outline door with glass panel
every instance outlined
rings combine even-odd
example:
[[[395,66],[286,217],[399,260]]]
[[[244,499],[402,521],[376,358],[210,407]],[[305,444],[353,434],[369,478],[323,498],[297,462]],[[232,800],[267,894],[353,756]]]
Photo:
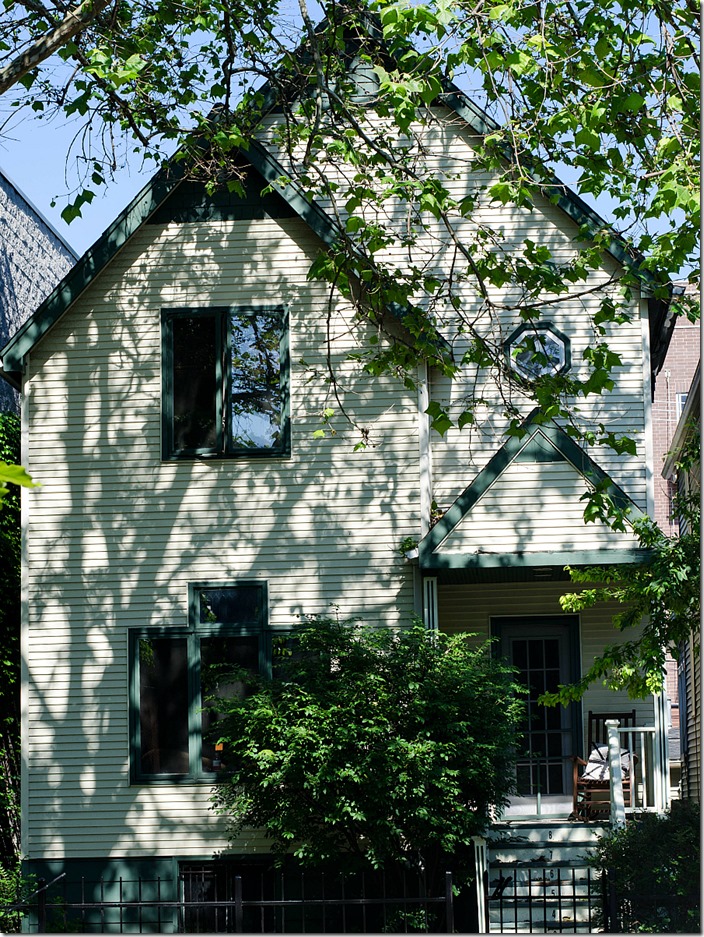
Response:
[[[574,681],[579,676],[578,623],[576,616],[550,616],[546,617],[502,618],[492,619],[492,631],[499,637],[501,653],[517,671],[517,678],[527,689],[521,738],[516,769],[517,799],[512,806],[529,813],[560,813],[571,803],[572,785],[572,755],[581,751],[580,707],[575,704],[569,707],[541,705],[538,701],[543,693],[557,691],[558,685]]]

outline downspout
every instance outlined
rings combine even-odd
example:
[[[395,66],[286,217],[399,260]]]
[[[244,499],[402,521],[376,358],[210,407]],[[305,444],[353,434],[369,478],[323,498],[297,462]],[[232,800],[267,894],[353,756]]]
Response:
[[[432,499],[432,455],[430,441],[430,419],[426,411],[429,405],[429,379],[427,362],[422,362],[418,367],[418,428],[419,450],[419,488],[420,538],[424,537],[430,530],[430,519]],[[434,576],[424,578],[417,564],[414,568],[414,593],[416,613],[421,616],[429,629],[436,630],[438,626],[437,593],[437,580]]]
[[[650,517],[654,517],[655,511],[654,480],[653,461],[654,463],[653,442],[651,372],[651,353],[649,307],[648,299],[641,296],[640,307],[641,307],[643,380],[644,434],[645,478],[645,511]]]
[[[432,499],[432,469],[430,439],[430,419],[426,411],[429,405],[428,363],[424,362],[418,365],[418,426],[419,448],[419,490],[420,512],[420,532],[421,538],[427,534],[430,528],[430,515]]]

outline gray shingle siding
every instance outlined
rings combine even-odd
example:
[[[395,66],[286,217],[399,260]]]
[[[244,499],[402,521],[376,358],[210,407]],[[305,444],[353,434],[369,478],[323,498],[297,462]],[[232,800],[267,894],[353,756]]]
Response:
[[[0,347],[4,346],[8,340],[33,312],[74,264],[76,260],[74,253],[49,224],[18,190],[9,179],[0,172]],[[4,381],[0,381],[0,410],[17,407],[17,393]]]

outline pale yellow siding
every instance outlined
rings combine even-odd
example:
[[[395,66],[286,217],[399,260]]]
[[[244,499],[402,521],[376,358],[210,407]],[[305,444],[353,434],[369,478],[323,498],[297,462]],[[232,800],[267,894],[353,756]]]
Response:
[[[478,141],[461,119],[449,108],[429,108],[426,121],[413,126],[410,135],[397,141],[414,153],[419,177],[439,179],[457,203],[470,194],[478,197],[470,219],[457,216],[453,223],[454,237],[428,211],[422,215],[423,231],[409,206],[388,195],[381,206],[366,206],[366,217],[398,230],[414,222],[416,238],[412,250],[397,242],[374,256],[380,262],[405,274],[411,263],[442,279],[455,270],[452,287],[461,304],[457,311],[447,302],[435,301],[431,310],[440,330],[451,343],[458,364],[467,350],[466,329],[469,325],[498,349],[522,321],[516,305],[525,298],[520,287],[509,284],[499,288],[486,281],[480,288],[472,275],[463,281],[460,272],[468,265],[463,251],[479,257],[488,251],[521,254],[527,240],[550,250],[554,263],[568,263],[576,257],[578,228],[562,209],[536,193],[532,209],[492,201],[485,189],[496,179],[476,169],[474,149]],[[649,375],[644,343],[648,325],[641,318],[639,292],[634,288],[629,322],[606,327],[606,337],[597,336],[592,322],[604,291],[618,300],[620,267],[613,257],[604,254],[602,267],[593,271],[585,282],[566,285],[566,292],[535,297],[542,320],[550,322],[569,337],[571,344],[571,376],[584,379],[589,375],[584,352],[604,340],[623,362],[614,372],[616,387],[601,395],[578,400],[581,423],[597,431],[601,423],[607,432],[631,435],[637,442],[637,454],[620,456],[604,445],[589,453],[642,510],[647,510],[649,477],[645,467],[646,387]],[[446,509],[502,444],[508,420],[496,383],[496,370],[466,365],[454,379],[431,374],[430,398],[447,407],[455,420],[465,408],[468,394],[488,400],[479,410],[476,428],[450,429],[442,438],[432,433],[433,497],[441,509]],[[351,185],[356,169],[336,162],[325,167],[326,179],[341,186],[334,210],[344,221],[347,186]],[[289,157],[275,116],[261,135],[286,167]],[[509,389],[504,383],[505,400],[526,417],[534,405],[518,388]],[[369,137],[379,133],[378,117],[369,117]],[[383,145],[399,134],[390,124]],[[490,229],[493,233],[488,242],[480,234]],[[417,296],[418,303],[427,305],[427,297]],[[332,210],[332,202],[320,201]],[[422,139],[423,147],[412,144]]]
[[[559,603],[559,596],[579,589],[568,582],[500,583],[443,585],[439,591],[439,614],[442,630],[450,633],[465,632],[475,634],[477,641],[489,639],[491,633],[491,618],[502,616],[556,616],[565,614]],[[618,642],[620,635],[615,631],[612,621],[613,614],[618,610],[617,606],[604,606],[583,611],[579,616],[581,674],[585,672],[606,644]],[[653,699],[631,700],[625,692],[619,694],[595,683],[586,693],[583,699],[584,735],[586,740],[586,718],[589,710],[597,712],[630,711],[636,709],[638,726],[653,725]]]
[[[553,552],[635,547],[638,543],[632,533],[616,533],[601,522],[585,524],[583,517],[584,502],[580,500],[587,490],[585,479],[568,462],[534,463],[521,461],[510,464],[438,547],[436,551],[443,554],[470,553],[475,554]]]
[[[341,617],[363,614],[371,621],[395,624],[410,617],[413,599],[412,576],[397,552],[399,540],[418,527],[417,412],[415,397],[392,380],[369,381],[357,367],[342,363],[339,394],[356,423],[368,430],[371,444],[365,451],[351,451],[359,436],[340,414],[325,379],[329,288],[306,280],[306,271],[319,246],[303,222],[272,220],[145,227],[33,353],[25,388],[29,419],[29,470],[43,488],[28,495],[29,517],[26,540],[30,597],[25,649],[29,659],[26,746],[29,808],[24,849],[28,856],[87,856],[100,854],[109,842],[112,854],[206,854],[225,845],[221,824],[209,808],[209,785],[167,784],[129,786],[127,639],[129,627],[186,624],[188,582],[253,578],[268,582],[270,625],[286,629],[302,614],[330,613],[334,602]],[[161,463],[161,307],[288,303],[290,306],[292,450],[290,458]],[[341,364],[358,328],[337,296],[333,298],[337,338],[331,354]],[[336,407],[334,438],[313,439],[326,406]]]
[[[129,784],[128,633],[131,627],[186,625],[188,582],[253,578],[267,582],[270,626],[284,630],[302,615],[330,613],[391,625],[410,620],[414,602],[413,569],[397,554],[401,538],[420,536],[419,421],[416,395],[391,378],[372,378],[345,356],[365,344],[368,328],[334,289],[305,276],[321,245],[302,220],[259,220],[144,226],[32,352],[24,385],[29,469],[42,488],[24,495],[29,517],[25,533],[29,603],[23,643],[27,664],[25,739],[25,854],[29,857],[88,857],[109,854],[205,856],[226,845],[221,821],[210,811],[208,784]],[[290,309],[292,447],[290,458],[161,462],[161,308],[284,304]],[[623,544],[596,527],[580,527],[579,484],[562,466],[513,466],[454,535],[453,550],[473,550],[477,540],[494,551],[570,549]],[[507,421],[490,373],[467,366],[454,381],[432,375],[430,396],[459,413],[469,392],[489,399],[480,428],[432,436],[432,496],[446,509],[502,444]],[[639,456],[614,457],[601,447],[591,454],[642,508],[646,502],[642,323],[635,317],[612,341],[625,358],[613,393],[581,405],[585,414],[615,432],[636,431]],[[440,587],[440,620],[444,629],[488,632],[490,615],[560,613],[556,585],[513,584]],[[531,212],[493,205],[483,198],[475,223],[461,222],[459,236],[471,242],[477,223],[503,225],[506,248],[519,249],[525,237],[549,246],[558,261],[572,257],[575,228],[557,208],[540,200]],[[429,133],[435,152],[425,171],[441,173],[457,198],[471,190],[472,139],[455,118]],[[582,352],[594,339],[586,316],[597,301],[573,288],[548,316],[571,339],[574,373],[582,373]],[[426,238],[418,243],[417,263],[446,270],[456,248],[430,218]],[[608,611],[583,613],[581,631],[583,667],[612,635]],[[497,312],[487,323],[503,341],[518,324],[511,291],[491,291]],[[461,315],[473,320],[485,300],[465,283]],[[464,351],[455,312],[438,326],[454,344],[458,361]],[[617,266],[607,259],[588,285],[609,281]],[[327,407],[334,411],[324,439],[313,438]],[[592,690],[584,708],[605,708],[606,693]],[[402,269],[409,257],[400,249],[386,257]],[[266,848],[260,837],[238,843],[241,850]],[[368,448],[352,451],[364,434]]]

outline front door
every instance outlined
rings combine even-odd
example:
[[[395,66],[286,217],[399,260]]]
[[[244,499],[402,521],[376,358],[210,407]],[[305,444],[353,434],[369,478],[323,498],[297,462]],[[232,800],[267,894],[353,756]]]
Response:
[[[579,676],[578,635],[578,619],[574,616],[530,616],[492,619],[492,632],[500,638],[501,653],[516,669],[518,678],[528,689],[516,778],[518,798],[513,803],[514,812],[544,814],[569,812],[572,793],[572,755],[581,752],[581,730],[580,707],[576,705],[548,707],[540,705],[537,700],[543,693],[556,691],[559,685],[574,681]]]

